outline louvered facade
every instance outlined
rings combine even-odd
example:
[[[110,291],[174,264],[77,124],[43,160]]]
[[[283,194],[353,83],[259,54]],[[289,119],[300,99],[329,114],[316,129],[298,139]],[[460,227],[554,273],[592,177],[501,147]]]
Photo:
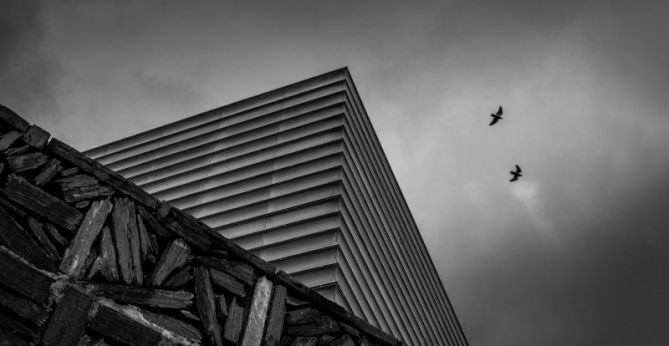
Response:
[[[323,295],[412,345],[463,345],[467,342],[422,239],[374,131],[347,69],[340,69],[89,150],[88,155],[128,178],[156,197],[192,214],[225,236],[277,266]]]

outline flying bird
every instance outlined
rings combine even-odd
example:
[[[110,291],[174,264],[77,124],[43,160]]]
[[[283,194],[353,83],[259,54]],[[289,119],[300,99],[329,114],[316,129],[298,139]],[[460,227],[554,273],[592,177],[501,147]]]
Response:
[[[510,171],[510,173],[513,177],[510,180],[510,182],[518,181],[519,177],[522,177],[522,171],[520,167],[516,164],[515,166],[516,170],[514,171]]]
[[[503,110],[501,105],[500,105],[496,114],[491,113],[490,116],[494,119],[490,122],[489,126],[491,126],[498,122],[498,121],[502,119]]]

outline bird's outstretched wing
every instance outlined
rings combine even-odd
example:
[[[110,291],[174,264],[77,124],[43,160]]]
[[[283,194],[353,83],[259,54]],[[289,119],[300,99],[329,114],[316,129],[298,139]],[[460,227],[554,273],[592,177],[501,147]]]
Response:
[[[515,165],[516,169],[516,173],[521,173],[522,171],[522,170],[517,164]]]
[[[499,116],[503,114],[503,110],[502,106],[499,106],[497,113],[498,117]]]
[[[514,175],[510,180],[510,182],[513,182],[518,180],[520,178],[516,175]]]
[[[493,118],[489,125],[490,126],[491,126],[498,122],[499,118],[494,116],[492,113],[491,115]]]

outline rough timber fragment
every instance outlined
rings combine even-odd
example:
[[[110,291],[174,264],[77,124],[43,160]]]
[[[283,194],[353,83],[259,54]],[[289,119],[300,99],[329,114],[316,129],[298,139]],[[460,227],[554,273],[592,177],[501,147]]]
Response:
[[[123,344],[133,346],[145,346],[149,345],[162,346],[166,346],[189,343],[171,332],[149,321],[145,316],[144,311],[132,306],[119,306],[109,303],[104,305],[97,303],[98,307],[93,308],[96,312],[90,324],[90,328],[94,331],[105,337]]]
[[[234,295],[238,296],[242,298],[246,297],[246,288],[244,284],[233,277],[232,276],[214,268],[210,268],[210,272],[212,283],[217,286],[222,288],[226,291]]]
[[[114,247],[113,242],[109,228],[106,225],[102,230],[100,244],[101,270],[103,276],[107,281],[114,282],[118,281],[119,279],[118,269],[116,257],[116,251]]]
[[[150,306],[168,309],[182,309],[191,306],[193,302],[193,293],[182,291],[171,291],[119,285],[107,284],[88,284],[85,289],[92,294],[122,302],[132,304]]]
[[[318,339],[314,337],[296,337],[290,345],[291,346],[316,346],[318,342]]]
[[[286,288],[281,285],[275,285],[267,318],[267,324],[265,329],[264,344],[268,346],[275,346],[279,344],[283,328],[285,315]]]
[[[156,286],[160,286],[163,282],[173,271],[182,267],[186,262],[190,253],[190,247],[181,239],[177,238],[171,242],[164,251],[159,260],[149,280],[151,281],[151,285]]]
[[[206,257],[198,256],[194,258],[197,262],[209,267],[218,269],[231,275],[243,282],[249,285],[254,285],[255,276],[253,268],[249,265],[245,263],[237,261],[230,261],[220,258],[213,259]]]
[[[15,255],[5,248],[0,246],[0,281],[2,285],[13,290],[22,296],[30,299],[39,304],[46,304],[49,296],[51,285],[55,280],[19,259]]]
[[[10,125],[15,128],[21,131],[26,131],[30,125],[29,123],[13,111],[6,106],[0,105],[0,122]]]
[[[40,167],[49,162],[50,158],[42,153],[37,152],[20,155],[7,157],[7,161],[12,170],[16,172],[22,172],[35,169]]]
[[[78,210],[69,206],[63,202],[40,189],[31,185],[24,179],[11,173],[7,178],[7,183],[5,187],[0,188],[0,192],[9,199],[30,210],[41,216],[47,220],[68,230],[72,231],[76,230],[83,216]]]
[[[170,232],[165,229],[156,219],[154,216],[153,216],[141,206],[138,206],[139,219],[143,221],[148,231],[152,232],[158,236],[162,238],[167,238],[171,237]]]
[[[31,147],[27,145],[22,145],[24,146],[15,147],[11,147],[3,152],[6,154],[4,155],[8,157],[25,154],[30,151]]]
[[[54,138],[47,145],[48,150],[62,159],[78,167],[136,200],[149,208],[153,209],[158,206],[158,201],[139,187],[106,168],[104,166],[80,153],[67,145]]]
[[[6,246],[12,251],[25,259],[32,264],[42,269],[53,271],[54,267],[52,262],[48,258],[44,250],[37,244],[26,230],[21,226],[0,206],[0,243]]]
[[[35,125],[31,125],[28,129],[23,136],[23,141],[27,144],[39,150],[43,149],[50,136],[50,134],[46,131],[40,127]]]
[[[55,159],[51,159],[40,173],[35,177],[34,181],[35,185],[41,187],[47,185],[58,173],[62,171],[62,166],[59,160]]]
[[[256,283],[246,326],[242,342],[242,346],[260,346],[262,340],[263,332],[267,315],[267,311],[272,290],[273,283],[264,276],[262,276]]]
[[[40,327],[45,322],[48,317],[46,311],[43,307],[28,299],[16,295],[0,288],[0,307],[7,309],[22,317]]]
[[[17,321],[10,317],[5,314],[0,314],[0,325],[3,328],[13,333],[11,334],[18,334],[22,336],[32,337],[34,333],[32,329],[22,322]],[[0,341],[1,339],[2,336],[0,334]]]
[[[202,335],[200,331],[189,324],[175,318],[173,318],[167,315],[158,314],[148,311],[142,311],[143,316],[151,323],[159,326],[164,329],[188,339],[200,342],[202,338]]]
[[[303,336],[318,336],[322,334],[334,333],[339,331],[339,325],[333,320],[329,316],[321,315],[319,319],[307,324],[287,325],[287,332],[292,335]]]
[[[191,271],[191,267],[186,266],[167,280],[163,285],[164,286],[170,288],[179,288],[183,286],[191,280],[193,279]]]
[[[130,202],[125,198],[116,198],[114,201],[114,208],[112,214],[112,234],[117,252],[117,258],[119,266],[119,270],[121,279],[124,283],[129,284],[133,283],[133,275],[131,255],[131,250],[129,242],[129,228],[128,230],[130,219]]]
[[[0,329],[0,340],[4,343],[0,344],[0,345],[5,346],[5,345],[10,346],[32,346],[32,343],[30,343],[24,339],[16,335],[12,332],[2,329]]]
[[[130,200],[128,230],[129,242],[131,253],[133,283],[139,286],[143,285],[143,275],[141,252],[141,245],[139,232],[137,226],[135,204]]]
[[[225,323],[224,330],[223,338],[228,342],[235,344],[238,343],[240,331],[241,333],[244,311],[244,307],[239,304],[237,297],[233,297],[228,308],[228,316]]]
[[[338,346],[355,346],[354,342],[348,334],[343,334],[343,335],[333,341],[329,344],[327,345]]]
[[[56,262],[60,260],[60,256],[56,248],[44,231],[43,225],[32,217],[28,217],[28,225],[32,232],[35,237],[42,246],[46,253],[48,258],[53,262]]]
[[[81,174],[66,177],[55,181],[60,184],[62,193],[66,202],[72,203],[84,200],[93,199],[99,197],[110,196],[115,192],[112,188],[107,186],[101,185],[98,180],[90,176]]]
[[[0,151],[4,151],[11,147],[22,135],[20,132],[16,131],[10,131],[10,132],[0,135]]]
[[[85,261],[89,254],[93,244],[99,234],[104,223],[112,208],[111,202],[108,199],[94,202],[88,211],[75,236],[66,250],[60,266],[61,271],[77,279],[81,277],[85,268]]]
[[[218,322],[216,318],[216,314],[215,299],[209,276],[209,272],[206,267],[193,267],[194,275],[194,285],[196,301],[196,306],[199,317],[200,317],[206,338],[210,345],[222,346],[222,342]]]
[[[70,286],[65,289],[64,294],[56,307],[52,316],[47,326],[46,331],[42,340],[42,345],[53,346],[60,346],[77,345],[84,334],[88,318],[89,311],[93,302],[90,296]]]

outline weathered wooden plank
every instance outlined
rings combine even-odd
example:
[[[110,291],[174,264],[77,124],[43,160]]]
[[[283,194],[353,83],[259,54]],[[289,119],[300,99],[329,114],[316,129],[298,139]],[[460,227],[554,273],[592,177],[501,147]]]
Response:
[[[90,328],[94,331],[105,337],[123,344],[133,346],[165,346],[178,344],[178,340],[168,331],[154,324],[149,324],[144,316],[145,311],[132,307],[113,307],[106,305],[99,305],[96,314],[94,315],[90,324]]]
[[[150,209],[155,209],[158,205],[158,201],[153,197],[133,183],[124,178],[118,174],[113,172],[97,162],[87,157],[69,146],[54,138],[47,144],[47,149],[63,160],[68,162],[115,188],[126,194]]]
[[[30,299],[39,304],[46,304],[50,293],[50,287],[54,280],[50,277],[24,262],[4,247],[0,247],[0,281],[4,286],[13,290],[22,296]]]
[[[219,295],[216,297],[217,313],[217,317],[221,320],[225,320],[228,314],[228,304],[225,295]]]
[[[322,334],[335,333],[339,331],[339,325],[332,319],[324,315],[322,315],[319,319],[313,322],[307,324],[289,325],[287,327],[287,333],[292,335],[301,336],[318,336]]]
[[[210,247],[211,243],[208,237],[202,235],[189,228],[180,222],[172,218],[169,217],[162,220],[163,225],[170,231],[175,235],[183,239],[193,246],[203,251],[207,251]]]
[[[283,329],[285,317],[285,312],[286,290],[285,286],[275,284],[267,319],[267,324],[265,329],[264,344],[268,346],[275,346],[279,344]]]
[[[114,247],[112,237],[109,229],[106,225],[101,232],[100,248],[101,266],[101,271],[103,276],[107,281],[114,282],[118,281],[119,279],[118,269],[116,257],[116,251]]]
[[[210,345],[222,346],[222,342],[220,332],[220,328],[216,316],[215,298],[213,292],[207,268],[198,266],[193,268],[195,294],[197,311],[202,323],[203,330],[207,341]]]
[[[28,217],[28,225],[33,234],[37,240],[42,246],[47,256],[52,262],[56,262],[60,261],[60,255],[54,244],[53,244],[44,231],[43,225],[32,217]]]
[[[31,150],[31,147],[27,145],[23,145],[21,146],[11,147],[4,152],[5,156],[9,157],[17,155],[21,155],[27,153]]]
[[[48,324],[42,340],[42,344],[48,346],[62,346],[77,345],[80,339],[84,336],[86,325],[88,321],[88,314],[93,302],[90,296],[70,286],[65,289],[63,296],[56,307]]]
[[[50,137],[49,133],[40,127],[36,125],[31,125],[27,130],[23,136],[23,141],[27,144],[41,151]]]
[[[7,178],[7,183],[5,187],[0,188],[0,192],[9,199],[30,210],[43,217],[47,220],[68,230],[72,231],[76,230],[83,217],[82,213],[38,188],[31,185],[24,179],[11,173]]]
[[[9,331],[0,328],[0,346],[31,346],[31,343],[21,337],[16,335]]]
[[[242,298],[246,297],[246,286],[241,282],[236,279],[232,276],[221,271],[215,268],[210,268],[210,273],[211,279],[213,284],[224,289],[231,294],[236,295]]]
[[[42,269],[50,271],[54,271],[54,265],[48,258],[45,252],[25,229],[21,226],[0,206],[0,243],[8,247],[13,252],[22,257],[32,264]]]
[[[287,325],[287,333],[292,335],[301,336],[318,336],[322,334],[335,333],[339,331],[339,326],[334,320],[327,316],[321,315],[319,319],[313,322],[307,324]]]
[[[65,246],[68,244],[68,240],[63,237],[59,230],[58,231],[57,227],[50,223],[45,223],[45,227],[51,238],[60,246]]]
[[[10,125],[15,128],[22,132],[27,130],[30,125],[29,123],[9,108],[3,105],[0,105],[0,121],[4,122],[5,124]]]
[[[59,269],[64,273],[71,276],[76,279],[80,278],[83,274],[85,261],[91,250],[92,245],[97,238],[106,219],[112,209],[112,205],[109,199],[99,201],[95,201],[91,206],[73,239],[70,243],[70,246],[66,249]]]
[[[17,131],[10,131],[10,132],[0,135],[0,151],[4,151],[11,147],[18,139],[22,137],[22,133]]]
[[[81,174],[66,177],[55,181],[60,184],[61,190],[65,201],[69,203],[74,203],[80,201],[113,195],[115,191],[111,187],[100,184],[99,180],[90,176]]]
[[[118,301],[133,304],[150,306],[169,309],[182,309],[191,306],[193,302],[193,293],[182,291],[173,291],[126,286],[122,285],[106,284],[87,284],[85,290],[93,294]]]
[[[11,293],[3,289],[0,289],[0,306],[13,312],[40,327],[46,320],[48,316],[45,308],[26,298],[21,297],[13,293]]]
[[[196,262],[197,262],[209,267],[214,268],[229,274],[243,282],[249,285],[253,285],[255,280],[255,274],[253,268],[249,265],[245,263],[236,261],[230,261],[219,258],[212,258],[200,256],[193,257]]]
[[[177,238],[170,242],[161,256],[153,272],[150,277],[151,285],[156,286],[160,286],[163,282],[173,271],[182,267],[186,262],[191,252],[190,247],[181,239]]]
[[[239,304],[237,297],[233,297],[228,308],[228,316],[225,323],[223,335],[223,339],[230,343],[237,344],[242,327],[243,320],[244,314],[244,307]]]
[[[331,342],[335,339],[335,337],[327,334],[320,336],[319,341],[319,345],[326,345]]]
[[[114,198],[114,208],[112,214],[112,234],[117,252],[117,258],[121,280],[127,284],[131,284],[133,280],[132,262],[131,255],[131,250],[129,242],[129,231],[128,227],[130,220],[130,201],[126,198]]]
[[[37,332],[33,328],[29,327],[24,323],[13,318],[9,316],[4,312],[0,312],[0,329],[5,329],[19,335],[24,336],[32,337]]]
[[[4,208],[9,214],[16,216],[21,219],[23,219],[27,218],[28,214],[24,211],[6,199],[0,196],[0,207]]]
[[[172,237],[171,233],[167,230],[158,222],[154,216],[153,216],[141,206],[138,206],[138,212],[142,220],[148,228],[146,229],[150,232],[162,238],[170,238]]]
[[[188,339],[198,342],[202,341],[202,334],[198,329],[178,319],[162,314],[158,314],[148,311],[142,311],[144,317],[150,322],[159,326],[164,329]]]
[[[65,169],[61,171],[61,177],[65,177],[73,175],[78,173],[79,171],[80,170],[76,167],[70,167],[72,168]]]
[[[316,346],[318,343],[318,339],[314,337],[298,337],[294,339],[290,345],[291,346]]]
[[[254,292],[247,320],[246,326],[242,340],[242,346],[260,346],[262,338],[266,319],[273,285],[264,275],[257,280],[255,285]]]
[[[139,232],[137,228],[137,224],[136,209],[134,203],[130,200],[129,209],[129,217],[128,230],[129,242],[131,253],[131,258],[133,282],[135,285],[142,286],[144,274],[143,275],[141,252],[141,246]]]
[[[90,201],[88,200],[85,200],[77,202],[76,201],[75,208],[79,209],[83,209],[87,208],[90,204]]]
[[[62,166],[59,160],[54,158],[50,160],[41,172],[36,176],[34,180],[34,184],[39,187],[42,187],[48,184],[58,173],[62,171]]]
[[[193,279],[191,268],[187,266],[182,269],[171,277],[166,281],[164,282],[163,286],[171,288],[179,288],[183,286],[191,280]]]
[[[286,319],[286,323],[291,324],[302,324],[311,323],[316,321],[322,318],[323,314],[319,311],[310,307],[306,308],[295,310],[288,312]]]
[[[141,216],[138,214],[136,218],[137,222],[137,229],[139,234],[141,255],[141,259],[142,261],[146,260],[149,251],[156,252],[153,250],[157,250],[157,246],[153,240],[150,236],[143,221]]]
[[[50,158],[46,155],[42,153],[37,152],[20,155],[7,157],[7,161],[12,170],[16,172],[22,172],[35,169],[40,167],[50,161]]]
[[[86,277],[87,280],[91,280],[95,275],[99,273],[102,267],[102,256],[98,255],[91,266]]]
[[[327,345],[338,346],[355,346],[355,344],[351,337],[347,334],[343,334],[338,338],[333,341],[329,344]]]

